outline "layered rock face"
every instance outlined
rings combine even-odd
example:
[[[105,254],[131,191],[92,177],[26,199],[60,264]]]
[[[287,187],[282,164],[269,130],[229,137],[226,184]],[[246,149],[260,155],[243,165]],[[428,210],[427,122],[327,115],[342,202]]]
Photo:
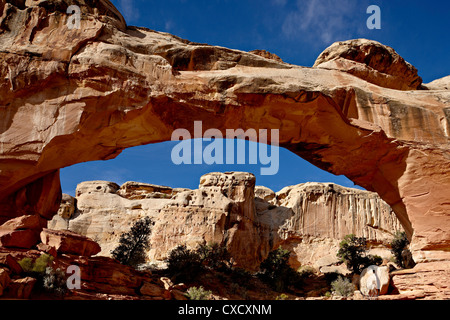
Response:
[[[68,202],[76,205],[67,209],[67,202],[62,203],[61,207],[66,210],[60,210],[58,215],[54,216],[53,220],[48,223],[49,229],[63,230],[68,229],[81,235],[87,236],[95,240],[102,245],[100,255],[104,255],[109,256],[111,251],[116,247],[121,234],[128,231],[133,222],[145,216],[149,216],[153,218],[157,217],[162,207],[167,204],[170,200],[171,195],[165,198],[135,199],[142,197],[142,190],[151,188],[152,192],[147,192],[148,197],[163,193],[158,191],[166,191],[170,188],[144,184],[126,183],[121,187],[114,183],[105,181],[88,181],[78,185],[76,191],[76,198]],[[130,193],[130,185],[138,186],[135,193]],[[67,211],[75,212],[68,218],[63,213]],[[72,197],[66,195],[69,199]]]
[[[387,258],[391,255],[387,247],[396,231],[404,230],[390,207],[374,193],[351,188],[347,188],[331,183],[307,183],[287,187],[277,192],[274,198],[268,201],[256,197],[256,205],[259,223],[266,232],[265,237],[275,246],[282,246],[292,251],[290,264],[296,267],[307,264],[320,268],[337,262],[336,254],[339,248],[339,243],[347,234],[354,234],[359,237],[366,237],[372,253]]]
[[[127,182],[120,187],[113,183],[102,181],[82,182],[76,189],[76,211],[71,219],[64,218],[62,211],[50,221],[49,228],[68,229],[97,240],[101,246],[101,255],[108,255],[117,246],[120,235],[129,231],[131,224],[138,219],[149,215],[155,222],[151,237],[151,249],[147,257],[152,261],[163,261],[171,250],[181,243],[190,248],[195,248],[198,244],[214,242],[227,246],[237,266],[256,270],[271,250],[280,246],[291,250],[291,266],[309,265],[319,267],[336,262],[336,253],[344,236],[351,233],[365,237],[376,253],[389,257],[390,253],[386,246],[392,239],[394,233],[402,228],[391,208],[374,193],[340,186],[334,184],[308,183],[287,187],[276,193],[265,187],[255,185],[255,175],[246,172],[209,173],[201,177],[198,189],[175,192],[168,187]],[[158,198],[162,190],[172,197]],[[134,192],[130,192],[130,184],[134,185]],[[66,209],[66,202],[61,207]]]
[[[77,0],[28,1],[2,0],[0,6],[0,203],[2,222],[23,215],[38,215],[47,221],[58,211],[61,194],[57,169],[80,162],[114,158],[126,147],[169,140],[174,129],[184,128],[193,133],[193,120],[202,120],[204,130],[216,128],[225,133],[225,129],[279,129],[279,144],[321,168],[339,175],[345,175],[357,184],[377,193],[392,207],[412,241],[414,259],[418,262],[450,260],[450,205],[448,200],[450,187],[449,121],[450,95],[447,78],[423,85],[414,68],[398,56],[392,49],[372,41],[350,41],[338,43],[326,51],[313,68],[298,67],[256,54],[190,42],[168,34],[127,26],[121,15],[108,0],[91,1]],[[67,6],[77,3],[81,10],[80,29],[69,28]]]

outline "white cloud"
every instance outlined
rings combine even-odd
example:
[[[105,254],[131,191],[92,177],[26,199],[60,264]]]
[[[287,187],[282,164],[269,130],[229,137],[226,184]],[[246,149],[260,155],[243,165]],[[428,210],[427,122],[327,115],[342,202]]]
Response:
[[[133,0],[120,0],[119,4],[120,8],[119,9],[122,14],[124,17],[127,23],[131,23],[139,18],[139,11],[136,6],[136,5]]]
[[[168,32],[174,31],[173,30],[175,25],[173,21],[171,20],[167,20],[165,23],[165,31]]]
[[[365,13],[364,1],[344,0],[337,1],[331,0],[297,0],[296,9],[287,14],[282,27],[282,31],[285,36],[292,38],[304,38],[313,39],[317,41],[319,45],[326,44],[339,40],[343,40],[349,38],[359,28],[358,24]],[[356,15],[362,15],[361,17]]]

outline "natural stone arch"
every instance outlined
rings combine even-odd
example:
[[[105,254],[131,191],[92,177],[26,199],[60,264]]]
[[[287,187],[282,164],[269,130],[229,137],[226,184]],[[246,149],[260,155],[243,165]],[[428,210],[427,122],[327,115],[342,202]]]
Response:
[[[0,4],[2,32],[0,36],[0,80],[0,191],[2,220],[27,213],[37,213],[47,220],[55,212],[61,196],[58,169],[80,162],[113,158],[127,147],[170,140],[172,130],[186,127],[192,134],[194,120],[203,121],[203,131],[214,127],[225,133],[226,129],[280,129],[280,144],[319,167],[335,174],[344,175],[367,190],[375,191],[393,208],[413,242],[416,260],[447,257],[450,241],[448,230],[450,224],[448,192],[450,186],[449,119],[450,92],[438,84],[425,91],[415,70],[391,49],[373,41],[357,40],[337,44],[321,55],[314,68],[299,67],[245,52],[190,42],[171,35],[142,28],[129,27],[109,1],[95,1],[95,8],[90,1],[77,1],[82,11],[81,30],[66,28],[68,0],[36,1],[32,4],[10,0]]]

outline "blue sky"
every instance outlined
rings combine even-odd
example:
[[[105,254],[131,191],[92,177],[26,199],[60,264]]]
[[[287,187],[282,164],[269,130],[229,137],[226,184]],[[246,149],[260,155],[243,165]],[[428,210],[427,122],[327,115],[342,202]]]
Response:
[[[243,50],[265,49],[278,55],[286,62],[304,66],[312,66],[318,55],[333,42],[356,38],[366,38],[375,40],[392,47],[403,57],[417,68],[425,83],[450,74],[449,54],[450,50],[449,23],[450,1],[350,0],[248,0],[210,0],[206,1],[178,0],[152,1],[146,0],[112,0],[113,4],[121,11],[128,24],[168,32],[189,40]],[[286,150],[280,148],[280,168],[278,174],[271,176],[261,176],[259,172],[262,165],[174,165],[171,160],[171,151],[175,141],[127,149],[115,159],[78,164],[61,170],[62,191],[73,195],[77,183],[88,180],[109,180],[119,184],[129,181],[138,181],[177,187],[197,188],[201,174],[216,171],[249,171],[257,175],[257,184],[266,186],[276,191],[285,186],[310,181],[333,182],[346,186],[354,186],[353,182],[342,176],[337,177],[319,169]],[[369,5],[378,5],[381,10],[381,29],[369,30],[366,26],[367,15],[366,10]]]

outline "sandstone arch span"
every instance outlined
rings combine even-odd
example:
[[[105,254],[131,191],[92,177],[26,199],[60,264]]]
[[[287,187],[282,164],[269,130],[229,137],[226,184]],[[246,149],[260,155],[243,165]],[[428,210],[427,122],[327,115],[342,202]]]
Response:
[[[450,93],[446,78],[423,87],[416,70],[390,48],[375,42],[361,39],[334,44],[321,55],[313,68],[299,67],[256,54],[190,42],[169,34],[128,26],[120,14],[109,1],[69,1],[63,0],[39,1],[1,0],[0,8],[0,217],[3,221],[25,213],[40,214],[43,224],[55,213],[61,197],[58,169],[80,162],[113,158],[127,147],[169,140],[174,129],[185,128],[192,132],[194,120],[203,120],[203,129],[216,128],[224,132],[228,128],[280,129],[280,144],[321,168],[338,175],[343,174],[366,189],[377,192],[395,211],[412,240],[416,260],[447,259],[450,248],[450,166],[449,143],[450,121]],[[68,29],[66,9],[72,3],[79,4],[82,14],[81,29]]]

